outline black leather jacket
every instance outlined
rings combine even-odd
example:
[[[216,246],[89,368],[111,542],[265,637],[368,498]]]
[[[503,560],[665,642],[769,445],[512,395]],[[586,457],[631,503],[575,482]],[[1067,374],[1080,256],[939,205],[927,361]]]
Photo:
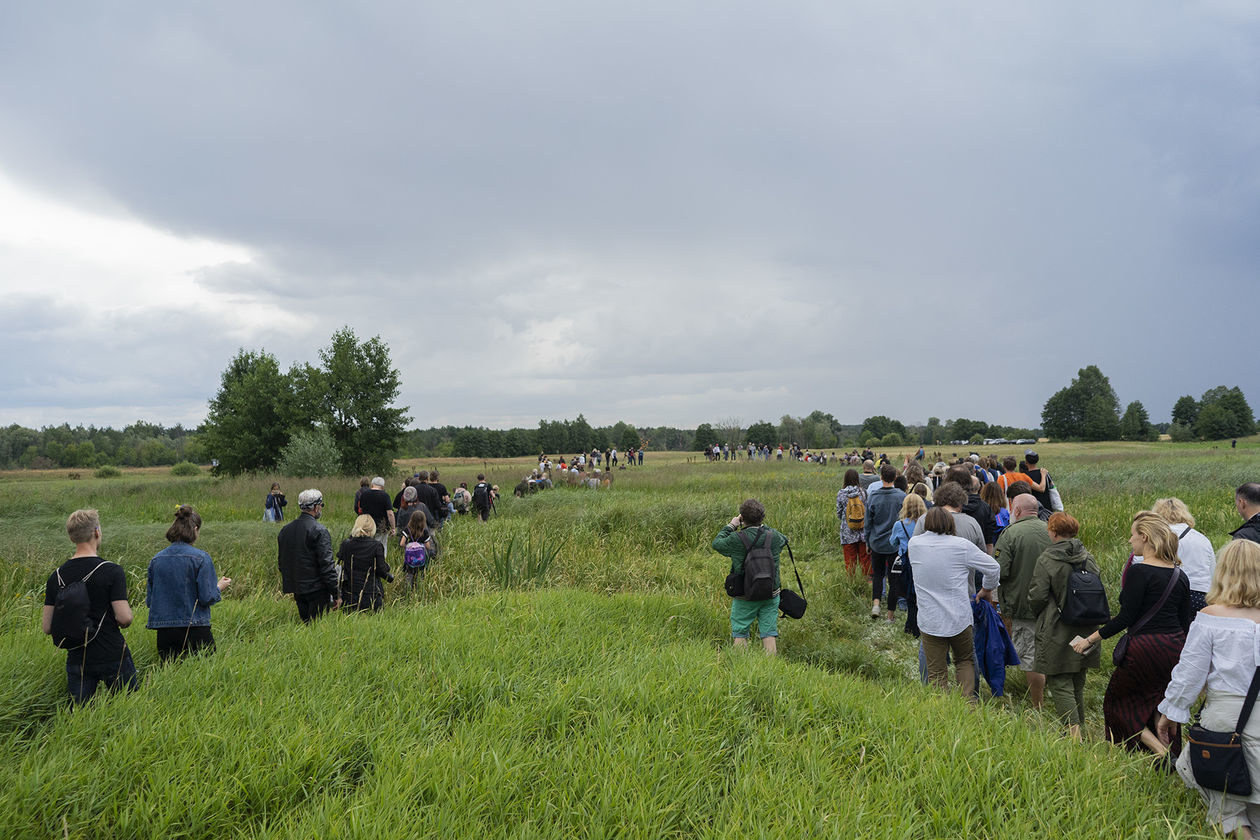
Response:
[[[282,579],[282,589],[283,593],[303,595],[325,591],[334,599],[338,597],[338,577],[333,561],[331,537],[327,529],[308,513],[304,511],[298,518],[282,528],[278,535],[278,566]]]

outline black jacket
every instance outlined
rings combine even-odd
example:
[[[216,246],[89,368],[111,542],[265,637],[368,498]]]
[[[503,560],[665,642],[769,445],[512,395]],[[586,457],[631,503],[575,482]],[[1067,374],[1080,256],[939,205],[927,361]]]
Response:
[[[360,536],[347,539],[342,542],[337,553],[337,559],[344,572],[341,581],[341,596],[345,604],[367,609],[377,604],[383,595],[381,580],[386,580],[390,574],[390,568],[385,559],[385,546],[372,537]]]
[[[1245,539],[1260,543],[1260,514],[1256,514],[1246,521],[1243,525],[1231,532],[1232,539]]]
[[[282,592],[290,594],[305,595],[326,591],[332,599],[338,598],[338,582],[336,569],[333,564],[333,553],[330,533],[308,512],[303,512],[298,518],[282,528],[278,535],[278,566],[282,579]]]

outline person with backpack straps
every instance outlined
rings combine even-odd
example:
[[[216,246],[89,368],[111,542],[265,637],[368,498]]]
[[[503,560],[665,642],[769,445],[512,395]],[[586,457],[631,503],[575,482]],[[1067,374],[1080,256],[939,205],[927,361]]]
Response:
[[[1179,755],[1180,739],[1167,746],[1155,734],[1156,713],[1183,647],[1192,616],[1188,578],[1180,571],[1176,537],[1163,519],[1150,511],[1139,511],[1132,519],[1130,542],[1133,553],[1144,558],[1142,563],[1131,567],[1120,590],[1120,612],[1098,630],[1074,642],[1073,647],[1078,653],[1086,653],[1090,647],[1127,629],[1125,647],[1122,656],[1112,655],[1116,665],[1104,696],[1103,709],[1107,738],[1132,750],[1143,748],[1161,757]]]
[[[472,506],[480,521],[484,522],[488,521],[493,504],[492,487],[486,482],[484,474],[478,474],[477,482],[472,492]]]
[[[865,511],[866,491],[861,486],[857,470],[850,468],[844,474],[843,485],[836,497],[836,514],[840,523],[840,532],[844,563],[847,574],[852,575],[858,565],[869,580],[871,573],[871,566],[868,548],[865,539]]]
[[[1073,649],[1070,642],[1077,637],[1091,635],[1103,621],[1072,623],[1073,613],[1084,616],[1084,609],[1066,609],[1072,588],[1072,577],[1080,578],[1082,572],[1098,576],[1099,568],[1093,557],[1077,537],[1080,525],[1075,518],[1065,513],[1055,513],[1047,524],[1050,545],[1036,559],[1024,604],[1036,615],[1034,642],[1035,665],[1044,678],[1044,689],[1049,692],[1056,714],[1074,740],[1081,740],[1085,716],[1084,687],[1087,670],[1098,669],[1100,662],[1099,646],[1095,645],[1082,656]],[[1029,498],[1031,502],[1022,506],[1024,510],[1035,510],[1035,498],[1025,495],[1016,498]],[[999,548],[1004,551],[1008,546],[999,539]],[[1107,613],[1104,591],[1103,608],[1099,614]]]
[[[132,623],[133,613],[127,598],[126,577],[122,567],[99,557],[102,534],[98,511],[84,508],[71,514],[66,523],[67,534],[75,546],[75,553],[47,579],[41,629],[60,647],[67,650],[67,685],[72,703],[82,703],[91,698],[98,688],[136,690],[139,686],[137,671],[121,631]]]
[[[740,506],[739,513],[726,524],[712,542],[712,549],[732,560],[727,581],[727,591],[732,597],[730,620],[733,642],[736,647],[747,646],[753,620],[756,620],[764,651],[769,656],[776,655],[777,647],[780,580],[779,571],[779,556],[788,539],[783,534],[764,524],[765,508],[757,499],[747,499]]]

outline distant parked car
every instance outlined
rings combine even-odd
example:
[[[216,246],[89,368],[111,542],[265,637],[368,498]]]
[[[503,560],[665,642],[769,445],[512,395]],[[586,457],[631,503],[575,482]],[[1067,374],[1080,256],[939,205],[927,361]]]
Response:
[[[1030,445],[1036,443],[1036,439],[1030,438],[1022,438],[1015,441],[1015,445]]]

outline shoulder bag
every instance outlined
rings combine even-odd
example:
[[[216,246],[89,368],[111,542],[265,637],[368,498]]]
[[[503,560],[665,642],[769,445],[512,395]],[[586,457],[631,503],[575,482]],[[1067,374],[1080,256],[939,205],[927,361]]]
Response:
[[[1256,669],[1251,682],[1236,726],[1232,732],[1220,732],[1208,730],[1198,724],[1198,717],[1188,730],[1191,769],[1196,782],[1203,788],[1237,796],[1250,796],[1252,789],[1245,754],[1241,740],[1241,733],[1245,728],[1260,689],[1260,668]]]
[[[804,595],[804,590],[789,543],[785,542],[785,546],[787,550],[793,566],[793,570],[800,590],[800,594],[792,590],[785,588],[780,588],[780,600],[779,607],[782,614],[790,619],[800,619],[806,613],[807,601]]]
[[[1167,600],[1181,573],[1179,567],[1174,567],[1167,586],[1155,605],[1134,624],[1129,627],[1125,634],[1118,642],[1113,650],[1113,664],[1118,667],[1122,665],[1125,658],[1130,637],[1134,631],[1142,627],[1157,613]]]

